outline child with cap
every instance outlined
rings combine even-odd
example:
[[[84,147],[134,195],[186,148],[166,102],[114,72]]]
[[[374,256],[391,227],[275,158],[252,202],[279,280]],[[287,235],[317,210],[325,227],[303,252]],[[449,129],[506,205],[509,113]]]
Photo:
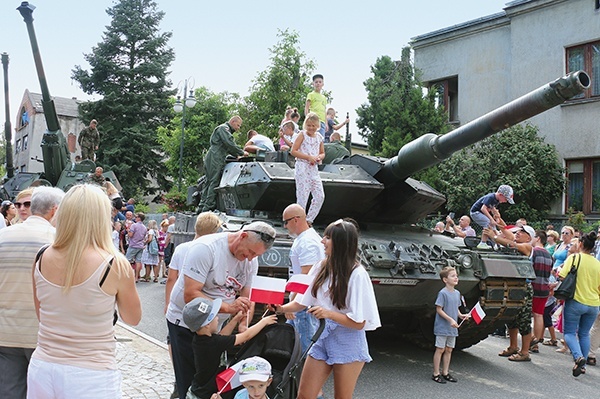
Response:
[[[508,185],[501,185],[496,192],[487,194],[478,199],[471,207],[470,213],[472,220],[484,228],[491,227],[491,228],[495,227],[497,223],[492,214],[498,204],[507,202],[511,204],[514,204],[512,187]],[[477,245],[477,249],[493,249],[487,242],[489,237],[484,233],[482,233],[481,242]]]
[[[222,299],[211,300],[203,297],[197,297],[186,304],[183,310],[183,320],[190,330],[196,333],[193,339],[192,344],[196,372],[186,398],[191,399],[209,399],[217,389],[215,378],[219,370],[220,359],[223,352],[243,343],[257,335],[262,329],[268,325],[276,323],[277,319],[275,315],[265,317],[242,333],[231,336],[233,330],[242,317],[242,312],[237,313],[226,326],[221,329],[221,333],[217,334],[219,324],[217,315],[221,306]]]
[[[239,390],[233,399],[269,399],[266,392],[272,381],[271,366],[268,361],[258,356],[255,356],[244,360],[239,371],[239,379],[245,389]]]

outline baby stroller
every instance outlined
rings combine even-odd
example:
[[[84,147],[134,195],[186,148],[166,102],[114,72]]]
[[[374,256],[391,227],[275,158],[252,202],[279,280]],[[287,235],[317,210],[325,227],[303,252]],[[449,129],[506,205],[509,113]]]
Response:
[[[259,334],[242,346],[230,363],[235,364],[244,359],[254,356],[259,356],[270,362],[272,368],[273,380],[267,391],[267,395],[273,399],[296,399],[303,362],[313,344],[317,341],[325,326],[325,320],[321,319],[317,330],[311,339],[311,343],[306,351],[302,353],[298,334],[292,325],[285,323],[279,323],[265,327]],[[232,399],[237,391],[244,387],[240,387],[222,394],[223,399]]]

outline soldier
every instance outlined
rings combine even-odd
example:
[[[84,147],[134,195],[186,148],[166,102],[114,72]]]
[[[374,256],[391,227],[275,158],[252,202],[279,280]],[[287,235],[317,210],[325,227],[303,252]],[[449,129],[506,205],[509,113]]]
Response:
[[[330,164],[336,159],[342,158],[350,156],[350,152],[346,148],[341,142],[341,135],[337,132],[335,132],[330,135],[330,142],[324,144],[325,153],[325,157],[323,160],[323,164]]]
[[[103,168],[101,167],[96,167],[95,172],[88,177],[91,183],[96,184],[103,187],[106,179],[103,175]]]
[[[78,142],[80,146],[82,159],[89,159],[93,161],[95,160],[95,152],[98,148],[99,142],[99,133],[96,127],[97,126],[97,122],[94,118],[90,123],[89,127],[83,129],[80,133],[78,138]]]
[[[242,119],[238,116],[233,116],[229,121],[217,127],[212,134],[210,140],[210,147],[205,158],[206,183],[202,193],[200,206],[199,207],[201,212],[210,211],[216,209],[216,196],[215,189],[218,185],[226,162],[225,159],[228,154],[239,156],[249,156],[248,152],[237,146],[233,139],[233,132],[239,130],[242,124]]]

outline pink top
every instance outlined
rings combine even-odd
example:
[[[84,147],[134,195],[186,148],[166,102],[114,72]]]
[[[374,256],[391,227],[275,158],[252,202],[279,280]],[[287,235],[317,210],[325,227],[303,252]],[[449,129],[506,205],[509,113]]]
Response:
[[[108,257],[86,281],[74,286],[65,294],[62,287],[48,281],[39,270],[39,261],[36,265],[34,273],[34,280],[37,296],[40,303],[40,320],[38,338],[38,346],[31,357],[52,363],[65,364],[78,367],[100,370],[117,368],[115,355],[116,343],[114,336],[113,318],[116,301],[116,297],[106,293],[100,288],[99,283],[107,267]]]

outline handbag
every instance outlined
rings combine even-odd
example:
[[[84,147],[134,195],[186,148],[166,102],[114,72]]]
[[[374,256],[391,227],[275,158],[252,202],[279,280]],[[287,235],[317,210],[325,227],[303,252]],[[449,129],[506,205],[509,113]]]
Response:
[[[150,243],[148,243],[148,253],[151,255],[158,255],[159,250],[157,241],[156,234],[152,234],[153,237]]]
[[[577,269],[578,269],[581,256],[582,255],[578,254],[572,265],[570,270],[566,277],[562,280],[561,284],[554,290],[554,296],[558,299],[562,300],[566,300],[573,299],[575,292],[577,281]],[[574,263],[577,262],[577,264]]]

